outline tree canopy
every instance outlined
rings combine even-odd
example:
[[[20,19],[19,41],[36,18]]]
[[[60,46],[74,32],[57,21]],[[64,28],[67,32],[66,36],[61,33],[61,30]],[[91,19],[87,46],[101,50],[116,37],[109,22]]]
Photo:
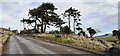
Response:
[[[35,27],[34,28],[38,30],[39,30],[39,26],[41,29],[41,33],[44,33],[46,29],[46,26],[48,25],[55,26],[53,25],[57,26],[60,25],[59,21],[62,23],[60,24],[64,24],[64,23],[59,17],[57,14],[58,13],[53,12],[58,9],[54,7],[56,6],[53,5],[53,3],[42,3],[41,5],[36,8],[29,10],[30,19],[31,18],[35,20],[36,20],[35,23]],[[38,22],[39,22],[39,23],[38,24]]]
[[[66,11],[62,14],[66,17],[68,17],[68,21],[69,29],[72,27],[70,27],[71,25],[71,21],[70,20],[72,16],[74,22],[73,23],[73,29],[75,34],[75,23],[78,21],[80,21],[80,18],[78,18],[82,15],[80,15],[80,11],[77,10],[77,9],[70,7],[69,9],[65,10]]]

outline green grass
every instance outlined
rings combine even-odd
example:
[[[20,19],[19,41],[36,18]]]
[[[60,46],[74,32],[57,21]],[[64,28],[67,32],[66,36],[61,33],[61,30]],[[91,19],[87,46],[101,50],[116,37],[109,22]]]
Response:
[[[97,40],[106,40],[104,41],[114,42],[118,41],[118,39],[113,37],[103,37],[105,38],[102,37],[100,38],[94,38]]]
[[[60,43],[73,45],[77,47],[83,48],[84,50],[84,48],[90,50],[99,51],[100,52],[105,50],[106,47],[107,49],[107,47],[101,44],[99,45],[100,44],[95,44],[92,42],[91,42],[92,41],[88,39],[94,39],[95,41],[98,40],[103,40],[111,42],[115,42],[119,40],[118,39],[113,37],[108,37],[104,38],[106,37],[96,38],[83,38],[82,40],[82,38],[79,40],[70,40],[63,38],[65,37],[59,38],[57,38],[53,35],[49,34],[45,35],[47,34],[35,34],[33,35],[28,35],[34,38],[38,38],[43,40],[47,40],[55,42],[59,42]],[[90,44],[89,45],[90,42],[92,43]]]
[[[93,50],[97,49],[99,50],[102,49],[98,46],[87,45],[88,41],[87,43],[88,40],[87,39],[83,40],[70,40],[62,38],[56,38],[52,36],[43,36],[41,35],[37,36],[39,35],[34,35],[35,38],[38,38],[48,40],[57,42],[67,44],[73,44],[78,42],[79,44],[76,44],[79,46],[81,44],[84,44],[80,47],[83,47],[89,49],[95,49]],[[84,41],[81,43],[79,43],[80,41]]]
[[[70,44],[76,42],[73,40],[69,40],[62,38],[56,38],[52,36],[37,36],[34,38],[39,38],[52,41],[58,42],[66,44]]]

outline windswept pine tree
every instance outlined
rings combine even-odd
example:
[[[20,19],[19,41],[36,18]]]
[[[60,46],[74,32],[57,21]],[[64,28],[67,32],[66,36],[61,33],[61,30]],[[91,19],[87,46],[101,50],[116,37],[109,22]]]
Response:
[[[36,22],[36,24],[35,24],[35,29],[36,29],[36,27],[38,27],[38,28],[41,27],[41,33],[44,33],[46,29],[46,27],[47,25],[51,25],[52,27],[53,25],[57,25],[59,23],[59,21],[63,21],[61,19],[59,19],[59,16],[57,15],[57,13],[53,12],[58,9],[57,8],[55,8],[55,6],[53,5],[53,3],[43,3],[39,6],[38,7],[30,10],[29,10],[29,14],[31,18],[35,19],[37,21],[39,22],[39,24],[37,24],[37,22]],[[37,29],[38,31],[39,29]],[[58,21],[58,20],[60,20]],[[38,25],[38,26],[37,26]]]
[[[28,27],[31,25],[33,28],[35,26],[32,26],[32,23],[36,22],[34,21],[36,20],[26,19],[23,18],[21,21],[24,25],[23,28],[24,26],[24,31],[26,29],[25,26],[25,24],[28,24],[27,28]]]
[[[64,14],[63,15],[68,18],[68,24],[70,29],[71,27],[70,28],[71,23],[70,25],[71,21],[70,21],[73,16],[73,29],[75,34],[75,21],[76,23],[78,19],[80,22],[80,18],[81,14],[80,16],[80,11],[77,10],[77,9],[70,7],[69,9],[65,10]]]

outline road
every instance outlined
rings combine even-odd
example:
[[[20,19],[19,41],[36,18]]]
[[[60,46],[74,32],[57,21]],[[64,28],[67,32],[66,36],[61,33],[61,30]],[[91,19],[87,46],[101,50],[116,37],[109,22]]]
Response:
[[[20,55],[29,54],[27,55],[31,54],[33,56],[33,53],[35,56],[35,54],[39,55],[43,55],[48,56],[53,55],[58,56],[56,55],[61,56],[59,55],[63,56],[62,55],[66,56],[69,55],[67,56],[73,55],[77,56],[75,55],[83,56],[81,55],[86,56],[94,56],[92,55],[98,56],[95,54],[83,51],[68,47],[56,44],[46,42],[35,39],[30,38],[26,37],[28,38],[16,35],[12,35],[9,40],[7,44],[6,45],[5,49],[3,53],[3,56],[8,55],[17,55],[18,56],[18,53]]]

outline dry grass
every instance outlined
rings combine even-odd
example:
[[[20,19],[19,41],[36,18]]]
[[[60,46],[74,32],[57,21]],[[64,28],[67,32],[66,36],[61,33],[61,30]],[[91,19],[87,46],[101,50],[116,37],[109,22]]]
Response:
[[[0,35],[0,56],[2,53],[2,35]]]
[[[8,34],[3,34],[1,35],[0,36],[0,54],[1,56],[3,47],[2,43],[5,43],[7,39],[9,36]],[[2,40],[3,40],[3,41],[2,42]]]
[[[112,47],[112,43],[113,44],[115,43],[109,41],[116,41],[116,39],[114,38],[96,38],[98,39],[94,38],[96,39],[90,38],[81,38],[78,40],[70,40],[63,37],[61,38],[55,38],[55,36],[51,34],[35,34],[30,36],[34,36],[34,38],[39,38],[48,40],[62,43],[67,44],[73,45],[79,47],[85,48],[91,50],[93,50],[97,52],[101,52],[106,50],[107,49]],[[106,43],[102,43],[98,41],[99,39],[103,41],[104,42]],[[92,41],[92,39],[93,39],[93,40]]]

